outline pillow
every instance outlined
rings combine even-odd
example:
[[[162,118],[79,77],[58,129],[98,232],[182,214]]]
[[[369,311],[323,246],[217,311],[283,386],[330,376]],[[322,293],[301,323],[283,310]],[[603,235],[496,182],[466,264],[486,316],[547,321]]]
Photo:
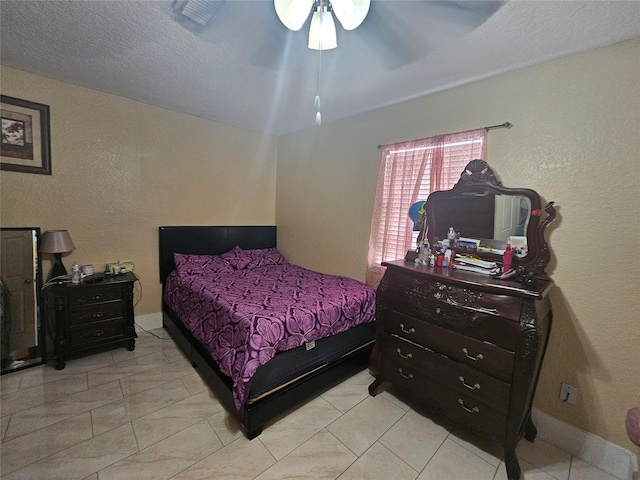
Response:
[[[214,273],[232,272],[234,269],[227,261],[220,256],[183,254],[174,253],[174,261],[176,266],[176,270],[181,274],[192,275],[198,275]]]
[[[252,259],[250,255],[248,250],[244,250],[238,246],[235,246],[233,249],[221,255],[221,257],[229,263],[234,269],[238,270],[242,270],[246,268]]]
[[[276,248],[256,249],[245,250],[236,245],[231,251],[224,253],[221,257],[229,262],[230,265],[237,270],[250,269],[270,265],[284,264],[288,263]]]
[[[271,265],[276,265],[285,264],[289,263],[286,260],[276,248],[268,248],[264,249],[259,249],[249,250],[252,260],[246,268],[248,269]]]

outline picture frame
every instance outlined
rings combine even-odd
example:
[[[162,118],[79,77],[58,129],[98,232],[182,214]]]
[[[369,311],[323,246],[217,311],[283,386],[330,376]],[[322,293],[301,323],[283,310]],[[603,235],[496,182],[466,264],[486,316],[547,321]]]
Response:
[[[1,138],[0,147],[0,170],[39,174],[51,175],[51,154],[49,106],[4,95],[0,95]]]

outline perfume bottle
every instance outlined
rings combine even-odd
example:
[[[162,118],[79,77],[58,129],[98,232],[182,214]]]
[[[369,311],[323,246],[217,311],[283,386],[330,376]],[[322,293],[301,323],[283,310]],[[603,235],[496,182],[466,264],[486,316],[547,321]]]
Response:
[[[504,273],[508,272],[511,268],[512,264],[512,256],[513,254],[512,249],[510,243],[507,243],[505,251],[503,255],[503,273]]]

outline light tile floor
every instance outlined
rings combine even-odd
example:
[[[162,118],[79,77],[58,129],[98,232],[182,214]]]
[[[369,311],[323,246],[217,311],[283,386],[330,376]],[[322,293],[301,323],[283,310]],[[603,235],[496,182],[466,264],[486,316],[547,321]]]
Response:
[[[507,480],[500,447],[489,441],[458,430],[427,414],[401,395],[388,390],[372,398],[366,389],[373,379],[366,370],[267,426],[259,437],[248,442],[237,424],[201,380],[164,330],[140,333],[133,353],[123,348],[68,361],[65,369],[59,371],[50,366],[40,366],[1,376],[1,474],[2,479],[77,480],[162,480],[323,478],[332,479]],[[518,448],[523,480],[615,480],[610,476],[543,441],[530,443],[523,439]]]

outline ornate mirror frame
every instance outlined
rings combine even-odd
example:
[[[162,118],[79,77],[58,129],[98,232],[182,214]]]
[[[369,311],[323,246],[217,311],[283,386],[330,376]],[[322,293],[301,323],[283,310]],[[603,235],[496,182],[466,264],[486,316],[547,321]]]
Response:
[[[545,269],[550,259],[550,251],[544,236],[545,229],[554,220],[556,212],[552,202],[543,208],[540,197],[536,191],[524,188],[508,188],[501,185],[486,162],[482,160],[473,160],[465,168],[458,182],[451,190],[432,192],[427,199],[425,207],[427,223],[427,238],[432,247],[444,238],[435,237],[435,232],[445,231],[451,225],[444,225],[438,210],[438,206],[451,201],[462,194],[491,194],[526,197],[529,201],[530,205],[528,224],[526,232],[528,253],[522,257],[513,256],[513,266],[521,267],[528,273],[536,275],[545,275]],[[495,253],[478,251],[474,255],[485,259],[501,261],[501,256]],[[507,241],[502,241],[500,245],[495,245],[501,241],[480,239],[497,248],[504,248]]]

